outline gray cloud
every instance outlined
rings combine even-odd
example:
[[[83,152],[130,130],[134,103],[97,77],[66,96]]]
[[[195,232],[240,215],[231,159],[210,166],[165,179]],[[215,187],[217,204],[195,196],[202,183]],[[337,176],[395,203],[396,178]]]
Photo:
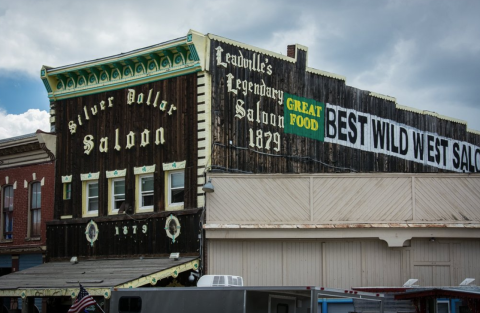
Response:
[[[480,2],[473,0],[455,2],[444,0],[430,0],[408,1],[392,0],[336,1],[232,0],[198,1],[191,0],[162,3],[155,1],[97,1],[67,2],[59,0],[45,1],[24,0],[0,3],[0,75],[6,70],[24,72],[36,77],[42,65],[59,66],[89,60],[132,50],[182,36],[191,28],[204,33],[212,33],[242,42],[285,54],[287,44],[299,43],[309,47],[309,66],[347,76],[348,85],[396,97],[399,103],[421,109],[433,111],[468,121],[469,127],[480,130],[480,105],[475,94],[480,82],[480,24],[478,17]]]

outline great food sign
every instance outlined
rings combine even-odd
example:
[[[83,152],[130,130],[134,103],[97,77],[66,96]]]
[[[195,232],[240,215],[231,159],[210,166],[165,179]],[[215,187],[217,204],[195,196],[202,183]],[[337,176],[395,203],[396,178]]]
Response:
[[[250,93],[259,97],[258,102],[251,104],[247,103],[237,97],[235,107],[235,118],[240,120],[246,118],[252,126],[249,130],[249,147],[253,149],[272,150],[278,153],[281,151],[282,133],[296,135],[324,142],[334,143],[348,147],[374,153],[379,153],[447,170],[458,172],[480,172],[480,148],[467,142],[451,139],[405,125],[392,120],[384,119],[371,114],[341,107],[333,104],[319,102],[314,100],[286,93],[271,86],[266,85],[263,79],[258,83],[237,78],[231,73],[226,73],[227,91],[238,96]],[[274,69],[268,62],[268,58],[259,53],[253,53],[252,59],[246,58],[240,50],[235,54],[224,53],[220,45],[216,50],[216,65],[220,67],[240,67],[272,76]],[[283,106],[283,115],[265,111],[261,106],[261,97],[273,99],[279,106]],[[273,132],[265,132],[261,129],[261,125],[270,125],[279,131]]]

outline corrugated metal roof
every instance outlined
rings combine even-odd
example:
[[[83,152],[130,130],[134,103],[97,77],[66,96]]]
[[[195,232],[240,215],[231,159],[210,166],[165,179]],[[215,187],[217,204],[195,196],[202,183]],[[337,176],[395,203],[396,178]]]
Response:
[[[19,140],[36,137],[36,133],[28,133],[30,134],[26,134],[18,136],[2,139],[0,140],[0,144]]]
[[[53,289],[57,292],[51,295],[69,295],[74,290],[78,290],[79,282],[93,295],[102,295],[113,287],[128,288],[136,288],[143,285],[153,284],[162,279],[171,276],[175,277],[181,272],[198,267],[198,257],[183,257],[177,261],[167,258],[149,258],[98,260],[82,260],[75,264],[68,262],[51,262],[0,277],[0,296],[23,296],[22,292],[26,296],[38,294],[49,295]]]

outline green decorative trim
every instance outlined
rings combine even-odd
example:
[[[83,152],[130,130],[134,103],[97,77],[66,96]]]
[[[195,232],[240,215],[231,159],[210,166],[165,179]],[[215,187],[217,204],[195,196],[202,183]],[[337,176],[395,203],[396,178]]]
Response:
[[[57,74],[57,79],[59,79],[63,87],[64,88],[66,88],[67,84],[67,77],[65,75],[61,74],[59,74],[58,76]],[[61,89],[62,87],[58,87],[59,85],[57,84],[57,89]]]
[[[167,72],[163,71],[157,74],[152,74],[147,77],[143,76],[134,79],[128,80],[124,80],[118,81],[107,86],[103,85],[91,86],[87,89],[82,91],[68,91],[60,93],[56,95],[49,94],[48,96],[51,102],[72,97],[82,96],[96,94],[103,92],[107,90],[111,90],[122,89],[126,87],[132,87],[144,84],[148,82],[169,79],[180,76],[196,73],[202,70],[200,64],[195,63],[190,66],[177,69],[171,70]]]
[[[165,67],[169,66],[170,62],[169,62],[168,58],[165,57],[162,62],[161,66],[164,67]]]
[[[44,77],[46,72],[45,71],[43,68],[41,71],[41,76]]]
[[[78,80],[78,84],[79,86],[83,86],[85,84],[85,80],[83,76],[79,78],[81,79]]]
[[[192,34],[188,34],[187,37],[187,42],[192,42]]]
[[[199,61],[200,59],[196,50],[195,46],[193,45],[189,45],[190,52],[190,56],[191,56],[193,61]]]
[[[131,75],[131,71],[130,67],[127,66],[124,71],[124,76],[129,76]]]
[[[90,77],[89,81],[92,85],[93,84],[96,82],[96,78],[94,74],[93,73]]]
[[[61,176],[62,183],[71,183],[72,181],[72,175],[69,175],[65,176]]]
[[[151,61],[148,66],[148,69],[151,71],[155,70],[156,66],[155,61]]]
[[[127,65],[129,69],[130,67],[130,71],[125,70],[124,72],[125,76],[129,76],[130,75],[134,76],[135,74],[135,64],[132,60],[126,59],[124,61],[126,65]],[[128,71],[128,75],[127,73]]]
[[[115,69],[112,74],[112,78],[115,79],[117,79],[120,75],[119,70],[117,69]]]
[[[142,64],[138,64],[136,67],[136,73],[139,74],[143,72],[143,66]]]
[[[99,73],[100,75],[100,71],[95,67],[91,67],[90,70],[94,75],[97,82],[100,80]]]
[[[42,80],[44,84],[47,91],[47,92],[51,93],[52,91],[51,87],[47,79],[45,78],[42,79]]]
[[[156,172],[155,171],[156,164],[148,166],[145,166],[147,165],[140,167],[134,167],[134,175],[145,174],[152,173]]]
[[[127,170],[125,169],[122,170],[106,171],[106,177],[107,179],[119,177],[125,177],[126,175]]]
[[[163,52],[165,56],[168,60],[171,66],[173,66],[173,61],[174,63],[173,56],[174,56],[172,52],[168,50],[163,50],[165,51],[161,51]],[[163,67],[163,62],[162,65]]]
[[[163,171],[169,171],[173,170],[184,169],[186,165],[186,160],[179,162],[165,163],[161,164],[163,165]]]
[[[187,58],[187,54],[188,52],[184,47],[180,46],[176,47],[177,50],[185,61],[186,63]]]
[[[179,64],[182,63],[183,59],[181,55],[177,55],[177,57],[175,59],[175,64]]]
[[[142,66],[143,64],[143,70],[144,68],[146,72],[148,61],[145,57],[141,56],[138,56],[137,59]],[[138,65],[137,68],[137,73],[139,73],[138,70]]]
[[[96,173],[80,174],[81,178],[81,181],[98,180],[100,175],[100,172],[94,172]]]
[[[150,53],[149,55],[152,59],[156,63],[157,69],[160,69],[160,59],[161,59],[159,55],[156,53]]]
[[[67,87],[69,88],[73,88],[74,84],[74,83],[73,79],[68,79],[67,83]]]
[[[107,76],[106,72],[102,72],[101,76],[100,77],[101,80],[104,81],[108,79],[108,74]]]

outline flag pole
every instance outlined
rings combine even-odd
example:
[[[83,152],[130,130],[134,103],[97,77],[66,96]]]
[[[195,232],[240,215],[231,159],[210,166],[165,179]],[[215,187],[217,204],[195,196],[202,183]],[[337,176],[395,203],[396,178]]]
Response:
[[[96,302],[96,306],[104,313],[105,313],[103,309],[99,306],[99,304],[95,301]]]

